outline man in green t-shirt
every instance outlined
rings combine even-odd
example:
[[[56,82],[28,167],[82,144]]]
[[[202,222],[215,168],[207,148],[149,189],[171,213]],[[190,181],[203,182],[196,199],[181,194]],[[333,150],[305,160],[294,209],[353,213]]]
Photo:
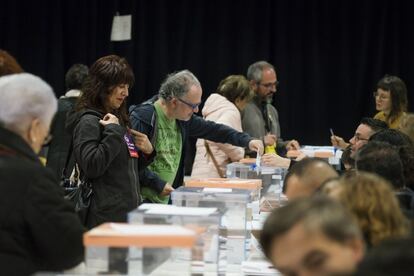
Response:
[[[168,75],[160,87],[159,94],[141,105],[131,106],[130,111],[130,118],[133,129],[145,134],[150,138],[156,152],[155,158],[153,162],[140,177],[142,188],[142,194],[145,201],[160,203],[167,203],[171,192],[183,184],[185,152],[184,147],[189,137],[201,138],[221,143],[228,143],[242,147],[247,147],[251,150],[263,153],[263,145],[260,140],[254,139],[247,134],[239,132],[227,126],[209,121],[193,114],[198,112],[202,94],[202,88],[197,78],[188,69]]]

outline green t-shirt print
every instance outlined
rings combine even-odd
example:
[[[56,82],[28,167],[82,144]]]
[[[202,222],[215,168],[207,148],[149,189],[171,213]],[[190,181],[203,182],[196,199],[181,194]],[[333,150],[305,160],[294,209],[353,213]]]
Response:
[[[158,175],[163,180],[171,184],[172,184],[176,176],[180,162],[182,147],[182,141],[181,132],[175,119],[172,120],[167,118],[158,102],[154,104],[157,119],[156,123],[157,131],[155,144],[155,148],[157,152],[156,156],[149,167],[150,170]],[[147,187],[143,187],[142,191],[142,195],[144,198],[156,203],[163,203],[167,204],[170,196],[160,196],[157,191]]]

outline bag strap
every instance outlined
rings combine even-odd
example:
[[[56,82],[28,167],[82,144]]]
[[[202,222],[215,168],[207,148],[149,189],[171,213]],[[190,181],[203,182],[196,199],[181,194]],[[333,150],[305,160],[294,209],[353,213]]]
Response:
[[[204,140],[204,144],[206,148],[207,152],[210,156],[216,169],[218,173],[221,178],[225,178],[225,176],[221,169],[220,168],[217,161],[214,156],[207,141],[208,140]]]
[[[65,163],[64,167],[61,174],[61,179],[62,181],[66,179],[67,177],[71,177],[71,175],[67,176],[67,172],[70,161],[72,156],[73,150],[73,133],[72,136],[70,140],[69,147]],[[80,117],[80,118],[87,114],[98,115],[96,111],[85,111]],[[76,169],[76,161],[74,166],[75,170],[75,178],[81,177],[80,176],[80,170],[78,169]],[[73,172],[72,170],[71,174]]]
[[[68,176],[66,175],[70,160],[72,156],[73,148],[73,137],[71,137],[69,145],[69,149],[67,155],[64,167],[61,174],[61,180],[63,180]]]

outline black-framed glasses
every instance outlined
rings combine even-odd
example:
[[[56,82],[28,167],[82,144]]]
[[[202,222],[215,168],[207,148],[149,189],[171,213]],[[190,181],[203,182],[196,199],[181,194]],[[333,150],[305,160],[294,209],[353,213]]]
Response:
[[[369,141],[369,139],[360,137],[359,135],[354,135],[355,142],[362,141]]]
[[[257,83],[260,85],[268,89],[272,88],[274,88],[272,87],[277,88],[279,84],[279,81],[275,81],[277,82],[269,83]]]
[[[186,101],[182,99],[177,97],[177,99],[181,102],[185,104],[191,108],[193,110],[197,109],[201,103],[193,104]]]

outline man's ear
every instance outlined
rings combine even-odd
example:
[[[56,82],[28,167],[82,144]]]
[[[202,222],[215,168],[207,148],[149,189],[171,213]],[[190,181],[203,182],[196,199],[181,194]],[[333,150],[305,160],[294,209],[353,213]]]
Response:
[[[39,129],[40,121],[37,117],[36,119],[33,119],[29,125],[29,126],[26,136],[27,134],[27,141],[31,144],[36,143],[37,141],[38,133]]]
[[[257,89],[257,82],[254,80],[250,80],[250,86],[255,92]]]
[[[172,97],[169,102],[174,108],[177,104],[177,100],[178,102],[177,98],[173,97]]]
[[[359,238],[354,238],[347,241],[348,246],[352,248],[354,260],[358,263],[362,260],[365,254],[365,245],[363,240]]]

